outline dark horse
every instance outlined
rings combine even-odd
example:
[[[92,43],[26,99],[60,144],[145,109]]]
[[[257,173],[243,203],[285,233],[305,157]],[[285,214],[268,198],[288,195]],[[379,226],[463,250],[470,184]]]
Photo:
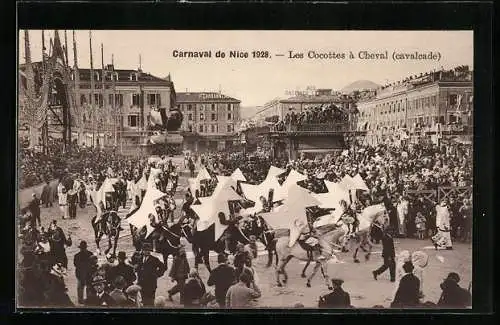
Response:
[[[224,254],[225,246],[223,238],[230,232],[231,238],[229,248],[233,255],[236,251],[236,247],[238,242],[245,244],[248,244],[248,239],[236,226],[228,227],[220,238],[216,241],[214,240],[215,236],[215,226],[214,224],[202,231],[193,230],[189,224],[184,224],[182,227],[182,231],[188,242],[192,244],[192,249],[195,256],[195,268],[198,268],[198,264],[203,263],[209,272],[211,272],[211,268],[209,260],[209,254],[211,250],[219,254]]]
[[[265,248],[268,252],[268,260],[267,267],[270,267],[272,265],[273,253],[275,257],[276,265],[278,265],[278,256],[276,250],[276,243],[277,239],[273,230],[271,230],[267,224],[261,216],[257,216],[255,217],[251,217],[249,220],[245,221],[242,231],[246,237],[255,236],[257,240],[261,241],[265,246]]]
[[[113,247],[113,252],[110,258],[115,258],[116,256],[117,243],[121,229],[121,219],[116,211],[112,210],[103,213],[99,222],[95,222],[97,216],[94,216],[91,221],[92,226],[94,230],[95,239],[97,250],[97,254],[101,254],[99,243],[104,234],[108,239],[108,247],[105,251],[106,256]]]
[[[133,241],[133,245],[138,252],[142,249],[142,245],[147,242],[152,244],[155,251],[162,254],[165,267],[167,267],[168,259],[169,255],[175,256],[181,246],[181,237],[183,236],[182,225],[178,222],[169,227],[155,223],[151,224],[154,228],[153,232],[146,238],[147,231],[145,226],[140,229],[139,230],[131,225],[131,230]]]

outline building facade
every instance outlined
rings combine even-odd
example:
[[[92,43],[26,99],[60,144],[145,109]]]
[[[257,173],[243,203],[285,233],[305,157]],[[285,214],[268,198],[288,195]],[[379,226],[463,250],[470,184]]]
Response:
[[[358,102],[357,107],[359,111],[357,129],[367,131],[367,142],[374,143],[386,134],[393,134],[406,129],[410,134],[417,132],[434,133],[451,125],[461,125],[465,128],[471,128],[473,124],[473,87],[472,72],[462,66],[462,69],[447,71],[442,71],[423,74],[417,77],[410,77],[401,82],[378,89],[372,97]]]
[[[169,111],[175,107],[176,97],[174,85],[170,78],[160,78],[139,70],[133,70],[115,69],[113,65],[108,65],[103,69],[96,70],[84,69],[74,69],[73,72],[75,105],[81,113],[81,126],[77,136],[80,144],[92,144],[96,146],[117,146],[120,151],[125,154],[134,154],[138,146],[146,142],[151,132],[145,131],[150,124],[151,112],[154,109]]]
[[[240,142],[236,130],[241,121],[240,108],[241,101],[223,94],[214,92],[179,92],[177,95],[177,107],[183,115],[183,120],[181,128],[181,132],[184,138],[183,146],[185,150],[198,151],[196,152],[223,150],[229,149],[235,146]]]

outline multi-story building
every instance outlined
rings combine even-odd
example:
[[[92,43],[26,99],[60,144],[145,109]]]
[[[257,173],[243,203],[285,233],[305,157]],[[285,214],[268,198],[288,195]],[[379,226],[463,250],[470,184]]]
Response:
[[[457,124],[462,126],[461,132],[471,133],[473,105],[473,87],[472,72],[464,66],[448,71],[440,71],[409,77],[402,81],[377,89],[376,93],[370,98],[359,101],[357,107],[359,111],[358,122],[358,129],[367,131],[367,138],[369,142],[376,142],[385,134],[392,134],[396,131],[404,129],[411,133],[418,132],[435,133],[452,127],[456,129]]]
[[[181,92],[177,94],[177,108],[183,113],[183,122],[181,128],[181,132],[184,138],[184,149],[195,151],[209,151],[229,149],[238,143],[239,139],[235,130],[240,121],[240,100],[215,92]]]
[[[176,95],[173,83],[169,78],[160,78],[144,72],[139,69],[135,70],[115,69],[113,65],[108,65],[103,69],[93,69],[94,76],[92,81],[90,69],[73,69],[74,91],[77,106],[82,107],[83,115],[82,119],[84,132],[78,135],[79,143],[93,143],[97,145],[117,145],[123,153],[131,153],[141,144],[147,141],[149,133],[145,130],[149,123],[151,110],[156,109],[168,111],[175,107]],[[96,113],[96,119],[92,119],[92,112]],[[95,86],[92,92],[91,83]]]

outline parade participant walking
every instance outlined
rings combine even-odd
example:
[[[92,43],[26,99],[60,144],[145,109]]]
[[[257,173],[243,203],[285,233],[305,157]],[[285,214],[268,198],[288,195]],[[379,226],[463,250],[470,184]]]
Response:
[[[245,308],[252,307],[252,300],[261,297],[261,291],[252,278],[251,274],[247,272],[243,272],[239,277],[239,282],[231,286],[228,290],[226,294],[226,299],[225,308]]]
[[[174,191],[167,196],[167,201],[166,218],[167,220],[170,219],[170,223],[174,223],[174,213],[176,209],[176,203],[173,196]]]
[[[235,269],[235,278],[239,278],[240,274],[242,273],[245,266],[250,267],[251,267],[251,263],[252,257],[249,251],[245,250],[245,248],[244,244],[240,243],[238,243],[236,247],[237,247],[237,251],[234,256],[234,260],[233,262]]]
[[[351,308],[350,295],[342,289],[342,285],[344,281],[341,279],[331,279],[332,287],[332,292],[326,295],[320,297],[318,307],[323,308]]]
[[[144,243],[142,247],[142,257],[139,261],[138,268],[137,266],[138,284],[142,290],[142,296],[143,302],[145,306],[153,306],[154,302],[155,294],[157,286],[157,279],[163,275],[165,271],[165,265],[157,257],[151,256],[152,246],[150,243]]]
[[[31,222],[34,228],[37,228],[37,223],[38,221],[38,226],[41,226],[40,213],[40,201],[37,197],[35,193],[32,194],[32,199],[29,204],[28,208],[31,213]]]
[[[184,302],[184,286],[190,270],[189,264],[186,256],[186,252],[184,247],[180,247],[178,253],[174,258],[172,267],[169,276],[176,283],[168,292],[168,297],[170,301],[173,301],[172,296],[178,293],[180,294],[180,303],[183,304]]]
[[[104,291],[106,281],[104,277],[100,276],[97,276],[92,280],[92,284],[95,291],[95,295],[92,295],[86,299],[85,304],[86,306],[99,307],[113,306],[114,302],[110,295]]]
[[[87,241],[81,241],[78,247],[80,250],[74,257],[75,274],[77,281],[77,289],[78,303],[83,305],[84,301],[84,291],[87,286],[88,277],[91,270],[91,262],[90,258],[93,254],[87,250]],[[88,289],[87,291],[87,298],[88,296]]]
[[[125,283],[125,287],[128,287],[132,285],[136,279],[136,274],[135,276],[134,268],[126,263],[126,259],[127,257],[125,251],[120,251],[117,256],[118,260],[118,264],[110,268],[108,278],[113,281],[120,276],[124,278]]]
[[[49,181],[46,181],[46,183],[43,188],[42,190],[41,199],[42,204],[44,204],[46,208],[52,207],[53,205],[53,195],[51,186]]]
[[[437,305],[442,307],[449,308],[466,308],[471,306],[471,296],[470,292],[464,289],[459,286],[460,278],[458,274],[454,272],[450,272],[447,277],[440,285],[442,293],[438,302]]]
[[[66,270],[68,266],[68,261],[65,249],[65,246],[71,246],[72,244],[71,236],[66,237],[63,230],[57,225],[57,221],[53,220],[49,227],[48,232],[50,248],[50,251],[52,255],[54,263],[60,263]]]
[[[188,276],[184,289],[184,307],[201,307],[201,299],[206,292],[205,286],[196,269],[191,269]]]
[[[68,191],[67,196],[68,215],[70,219],[75,219],[76,217],[77,206],[78,200],[78,188],[73,188]],[[75,181],[75,185],[79,184]]]
[[[432,241],[434,244],[436,250],[439,248],[445,248],[448,250],[452,250],[452,244],[450,232],[450,214],[448,209],[446,200],[444,198],[440,204],[436,206],[436,221],[437,231],[438,231],[436,235],[432,237]]]
[[[216,300],[220,308],[224,308],[225,304],[226,294],[230,286],[236,282],[235,274],[235,270],[232,266],[228,265],[227,258],[224,254],[218,254],[218,261],[219,265],[215,268],[212,271],[207,282],[207,286],[215,286],[215,294]]]
[[[390,233],[390,227],[384,231],[382,238],[382,244],[383,248],[382,251],[382,255],[384,262],[382,266],[378,269],[372,272],[375,280],[377,280],[377,276],[389,269],[390,273],[390,281],[395,283],[395,255],[394,242],[392,237]]]
[[[412,262],[405,262],[403,268],[406,273],[401,279],[393,301],[391,304],[391,307],[403,308],[416,307],[419,305],[419,296],[420,282],[418,278],[412,273],[414,268]]]

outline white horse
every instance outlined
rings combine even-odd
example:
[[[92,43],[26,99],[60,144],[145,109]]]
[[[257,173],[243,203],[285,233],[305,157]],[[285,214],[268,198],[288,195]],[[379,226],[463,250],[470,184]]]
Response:
[[[346,234],[344,230],[333,225],[323,228],[324,233],[318,235],[319,243],[321,247],[321,253],[314,251],[312,253],[312,260],[316,262],[313,272],[308,278],[306,283],[307,287],[311,287],[311,281],[319,269],[321,269],[325,282],[328,288],[331,288],[328,274],[327,265],[328,260],[335,257],[333,248],[334,244],[338,242],[340,237]],[[285,268],[288,262],[293,258],[308,262],[311,260],[307,251],[297,242],[291,247],[289,247],[289,236],[285,236],[277,239],[276,250],[279,258],[279,262],[276,268],[276,277],[277,285],[281,287],[287,282],[288,278]],[[284,278],[282,283],[280,277],[283,273]]]
[[[351,248],[355,247],[354,252],[353,259],[355,263],[360,263],[357,257],[358,250],[360,249],[365,252],[365,260],[368,261],[370,257],[373,244],[371,238],[381,238],[384,229],[389,223],[388,213],[384,204],[376,204],[365,208],[357,217],[359,222],[358,230],[345,237],[344,242],[344,247],[348,246]]]

